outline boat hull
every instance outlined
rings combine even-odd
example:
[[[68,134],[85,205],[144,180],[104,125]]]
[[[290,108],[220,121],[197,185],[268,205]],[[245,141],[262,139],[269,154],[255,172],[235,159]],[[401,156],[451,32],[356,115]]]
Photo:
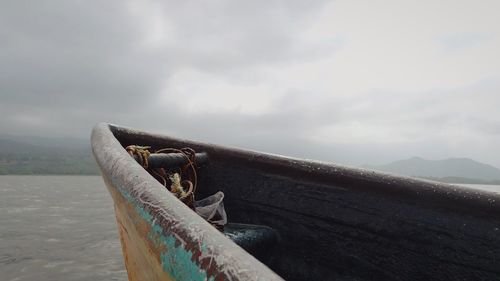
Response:
[[[119,230],[125,264],[128,274],[129,280],[276,280],[283,280],[268,268],[235,244],[183,204],[154,179],[126,153],[107,125],[102,124],[94,128],[92,138],[93,152],[107,187],[114,201],[116,218]]]
[[[117,224],[119,232],[123,255],[128,275],[130,281],[148,280],[157,281],[163,280],[170,281],[174,278],[162,269],[162,262],[160,258],[162,250],[160,243],[152,243],[144,238],[153,235],[152,224],[146,219],[142,218],[131,203],[127,201],[119,194],[115,192],[116,188],[109,185],[109,189],[112,194],[114,201],[116,202],[114,206]]]
[[[462,187],[385,174],[372,171],[222,147],[150,134],[100,123],[94,130],[92,141],[95,156],[115,202],[129,278],[168,280],[281,280],[370,280],[497,280],[500,275],[500,195],[488,192],[472,190]],[[263,264],[234,244],[170,194],[122,149],[131,144],[151,146],[155,149],[166,147],[190,147],[199,152],[206,152],[210,163],[200,171],[198,197],[202,198],[221,190],[225,195],[225,205],[229,220],[235,222],[269,226],[280,234],[278,245]],[[149,257],[157,262],[139,263]]]

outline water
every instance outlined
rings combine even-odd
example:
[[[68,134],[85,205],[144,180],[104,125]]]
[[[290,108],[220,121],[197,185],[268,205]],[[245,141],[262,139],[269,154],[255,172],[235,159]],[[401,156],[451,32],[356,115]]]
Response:
[[[113,209],[112,200],[105,187],[101,178],[96,176],[0,176],[0,280],[11,281],[34,280],[127,280]]]
[[[458,184],[464,186],[465,186],[470,188],[483,190],[500,194],[500,185],[493,185],[467,184]]]
[[[112,206],[112,200],[100,177],[92,176],[0,176],[0,279],[8,281],[37,280],[41,281],[50,280],[127,280],[123,262],[120,243]],[[500,193],[500,185],[464,185],[472,188],[481,189]]]

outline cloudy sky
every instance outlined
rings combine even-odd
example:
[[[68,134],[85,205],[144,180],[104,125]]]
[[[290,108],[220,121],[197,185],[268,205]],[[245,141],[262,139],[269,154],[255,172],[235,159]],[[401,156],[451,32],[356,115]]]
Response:
[[[468,157],[500,167],[500,34],[499,1],[389,1],[327,1],[287,0],[245,1],[223,0],[197,1],[17,1],[3,1],[0,5],[0,127],[1,134],[88,137],[94,123],[105,121],[205,141],[277,153],[349,164],[382,163],[413,156],[437,159],[452,157]]]

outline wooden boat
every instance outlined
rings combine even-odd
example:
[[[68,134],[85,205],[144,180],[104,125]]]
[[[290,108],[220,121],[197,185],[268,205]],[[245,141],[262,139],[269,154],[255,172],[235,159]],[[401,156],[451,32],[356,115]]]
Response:
[[[92,149],[106,184],[112,196],[129,280],[437,280],[500,280],[500,198],[497,194],[450,185],[335,165],[211,145],[159,135],[151,134],[107,124],[98,124],[92,131]],[[247,239],[250,245],[242,245],[204,220],[177,198],[123,149],[130,145],[141,145],[156,148],[171,147],[175,148],[188,147],[206,155],[208,160],[198,171],[198,199],[220,191],[225,192],[224,203],[229,222],[249,226],[240,233],[244,236],[252,232],[252,225],[256,226],[254,235]],[[262,229],[273,230],[271,235],[262,235]],[[261,245],[260,254],[251,247]]]

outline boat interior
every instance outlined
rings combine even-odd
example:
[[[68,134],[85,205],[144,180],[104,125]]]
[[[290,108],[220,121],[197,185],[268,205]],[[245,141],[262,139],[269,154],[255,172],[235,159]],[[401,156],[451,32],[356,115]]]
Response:
[[[188,147],[208,155],[208,160],[197,168],[198,187],[195,196],[198,201],[221,190],[224,194],[224,203],[229,224],[223,229],[226,235],[286,280],[496,280],[500,274],[500,211],[497,195],[439,183],[389,175],[371,171],[208,145],[166,137],[143,134],[135,134],[113,127],[113,133],[123,146],[136,145],[151,146],[151,150],[167,147],[181,148]]]

